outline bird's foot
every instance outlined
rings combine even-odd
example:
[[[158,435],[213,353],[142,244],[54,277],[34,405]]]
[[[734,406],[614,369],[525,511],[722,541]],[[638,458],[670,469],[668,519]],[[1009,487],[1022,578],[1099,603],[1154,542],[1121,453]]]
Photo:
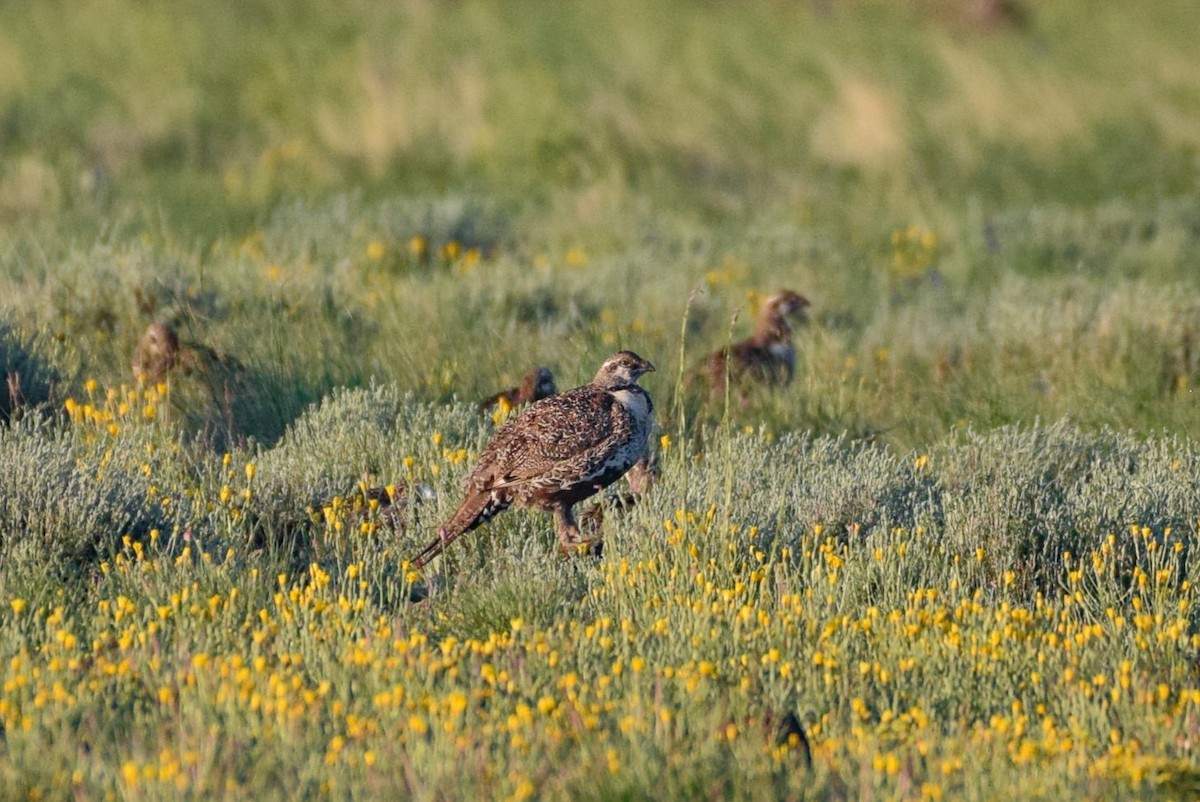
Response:
[[[560,556],[564,559],[574,556],[590,556],[598,558],[602,555],[603,547],[603,538],[596,537],[592,538],[561,542],[558,549]]]

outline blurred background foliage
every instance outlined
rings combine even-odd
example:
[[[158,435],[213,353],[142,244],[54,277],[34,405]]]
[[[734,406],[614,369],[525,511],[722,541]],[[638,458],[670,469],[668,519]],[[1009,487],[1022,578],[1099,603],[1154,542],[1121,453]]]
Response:
[[[815,325],[803,334],[801,381],[745,417],[781,428],[881,433],[909,445],[965,420],[988,424],[1067,415],[1118,426],[1190,426],[1198,419],[1188,385],[1195,377],[1200,239],[1200,76],[1194,56],[1200,8],[1182,0],[1142,5],[994,0],[879,2],[385,2],[181,2],[162,7],[125,0],[11,2],[0,7],[0,306],[41,372],[73,388],[92,377],[111,385],[128,378],[128,355],[147,322],[164,318],[247,367],[257,416],[239,429],[270,441],[306,405],[338,385],[391,379],[429,399],[482,397],[541,361],[560,372],[560,387],[583,380],[614,345],[634,347],[668,368],[655,389],[674,408],[677,369],[745,330],[756,299],[786,285],[813,297]]]
[[[4,189],[0,206],[6,219],[57,211],[100,217],[147,205],[180,229],[208,234],[253,222],[280,197],[364,186],[377,193],[438,193],[466,188],[541,215],[556,201],[574,200],[573,214],[554,217],[567,229],[610,222],[603,210],[640,201],[703,221],[776,214],[839,229],[958,218],[966,198],[991,209],[1031,203],[1094,204],[1117,195],[1146,199],[1194,192],[1200,141],[1200,79],[1194,67],[1195,4],[1169,1],[1136,7],[1057,0],[1018,6],[998,0],[880,2],[636,3],[348,2],[182,2],[164,6],[109,0],[70,3],[17,1],[0,8],[0,96]]]

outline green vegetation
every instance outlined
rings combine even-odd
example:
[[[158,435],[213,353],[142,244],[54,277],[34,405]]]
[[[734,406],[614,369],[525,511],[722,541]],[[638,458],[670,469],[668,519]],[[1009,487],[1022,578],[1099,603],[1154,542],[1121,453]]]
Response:
[[[1200,344],[1200,73],[1195,67],[1196,4],[966,3],[402,2],[16,2],[0,8],[0,527],[0,798],[326,797],[771,798],[1192,798],[1200,788],[1197,582]],[[622,346],[659,365],[645,382],[659,409],[663,478],[634,511],[606,518],[603,558],[556,561],[546,519],[517,511],[468,537],[422,578],[404,563],[456,501],[457,485],[494,426],[470,406],[540,362],[571,387]],[[784,286],[814,301],[793,385],[742,404],[705,406],[683,379],[699,356],[747,333],[756,301]],[[172,322],[198,359],[161,386],[134,387],[129,359],[147,324]],[[436,490],[397,534],[356,509],[360,483]],[[790,709],[804,721],[812,752],[774,745],[773,722]],[[409,603],[416,579],[432,598]]]

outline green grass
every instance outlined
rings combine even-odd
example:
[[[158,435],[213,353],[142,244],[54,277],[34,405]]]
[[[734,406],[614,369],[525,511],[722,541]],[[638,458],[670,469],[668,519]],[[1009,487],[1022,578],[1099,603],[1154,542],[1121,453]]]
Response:
[[[1192,798],[1198,786],[1195,592],[1200,408],[1200,83],[1194,65],[1195,4],[1030,3],[1011,21],[985,23],[959,3],[459,3],[181,2],[165,8],[111,0],[0,5],[0,494],[0,798],[416,797],[673,798]],[[665,440],[663,479],[640,507],[606,522],[604,558],[556,561],[547,519],[516,511],[466,539],[420,581],[430,600],[412,605],[406,561],[457,502],[457,484],[493,428],[471,404],[545,363],[563,388],[584,382],[616,348],[632,348],[659,366],[647,379]],[[793,384],[726,409],[689,390],[682,378],[704,354],[748,333],[755,299],[785,287],[814,301]],[[162,388],[131,389],[130,356],[147,324],[169,320],[209,361]],[[429,484],[437,493],[398,534],[352,514],[357,484]],[[773,746],[772,719],[791,709],[805,721],[813,763]]]

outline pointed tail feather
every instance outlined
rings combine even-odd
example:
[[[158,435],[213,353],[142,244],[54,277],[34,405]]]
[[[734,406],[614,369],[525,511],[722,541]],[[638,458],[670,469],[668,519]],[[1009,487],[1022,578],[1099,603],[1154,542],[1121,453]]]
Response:
[[[412,561],[414,568],[421,569],[445,550],[448,545],[463,535],[489,520],[508,506],[510,502],[495,498],[490,492],[477,493],[468,496],[455,512],[439,530],[437,535]]]
[[[442,527],[435,538],[412,560],[413,567],[417,570],[424,568],[427,564],[444,551],[448,545],[467,531],[465,529],[453,534],[448,531],[446,527]]]

